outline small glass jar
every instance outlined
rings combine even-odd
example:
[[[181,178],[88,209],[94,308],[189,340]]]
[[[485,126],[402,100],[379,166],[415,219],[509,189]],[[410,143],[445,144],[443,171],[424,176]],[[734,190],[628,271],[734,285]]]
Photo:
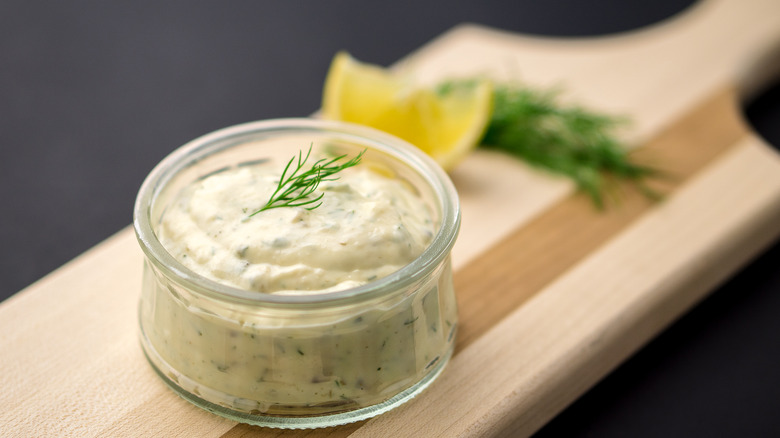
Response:
[[[457,319],[456,301],[453,289],[450,255],[461,222],[457,193],[445,173],[427,156],[401,139],[363,126],[309,119],[280,119],[237,125],[203,136],[179,148],[157,165],[142,185],[134,208],[134,228],[145,256],[143,284],[139,312],[142,346],[150,364],[163,380],[183,398],[203,408],[236,421],[279,428],[311,428],[343,424],[376,416],[414,397],[435,379],[451,356]],[[427,203],[439,227],[429,247],[415,260],[390,275],[361,286],[345,290],[301,295],[277,295],[237,289],[211,280],[188,269],[167,252],[156,236],[163,213],[183,187],[210,174],[247,163],[265,163],[281,168],[293,156],[310,145],[353,156],[366,148],[362,162],[384,175],[401,180]]]

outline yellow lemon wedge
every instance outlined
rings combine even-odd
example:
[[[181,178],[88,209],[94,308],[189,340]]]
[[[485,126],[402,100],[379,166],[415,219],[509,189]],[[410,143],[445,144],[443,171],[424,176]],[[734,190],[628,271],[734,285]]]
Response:
[[[489,120],[492,108],[492,84],[486,80],[481,80],[468,87],[457,87],[444,91],[415,86],[404,77],[381,67],[357,61],[345,52],[339,52],[334,58],[326,78],[323,95],[322,116],[328,119],[339,120],[371,126],[402,138],[423,150],[446,170],[451,169],[476,147],[483,134]]]

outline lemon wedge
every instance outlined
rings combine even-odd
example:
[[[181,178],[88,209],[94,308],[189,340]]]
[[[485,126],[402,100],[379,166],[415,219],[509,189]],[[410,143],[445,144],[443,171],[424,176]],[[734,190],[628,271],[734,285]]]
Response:
[[[359,62],[345,52],[339,52],[334,58],[326,78],[323,95],[322,116],[327,119],[340,120],[371,126],[402,138],[423,150],[447,171],[451,169],[476,147],[483,134],[489,120],[492,108],[492,84],[486,80],[478,81],[472,86],[441,92],[429,88],[417,87],[401,75],[375,65]]]

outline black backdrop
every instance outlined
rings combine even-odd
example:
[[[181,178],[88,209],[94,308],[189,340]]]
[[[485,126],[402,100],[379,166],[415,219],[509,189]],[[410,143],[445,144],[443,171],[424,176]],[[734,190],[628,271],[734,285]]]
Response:
[[[422,1],[367,2],[363,1],[108,2],[90,1],[52,2],[6,0],[0,3],[0,265],[0,299],[4,299],[129,224],[134,197],[142,180],[155,163],[184,142],[220,127],[258,119],[308,115],[319,106],[322,81],[333,53],[344,48],[363,60],[387,66],[460,22],[479,23],[517,32],[564,37],[599,35],[632,30],[670,17],[692,6],[689,0],[624,1],[620,0]],[[780,436],[780,316],[780,245],[775,245],[541,430],[539,436]],[[775,86],[746,107],[750,122],[772,143],[780,146],[780,87]]]

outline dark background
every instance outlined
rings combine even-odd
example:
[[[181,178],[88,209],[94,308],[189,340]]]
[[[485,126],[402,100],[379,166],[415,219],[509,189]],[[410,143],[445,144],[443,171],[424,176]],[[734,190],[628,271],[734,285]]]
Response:
[[[469,1],[456,2],[414,1],[375,2],[347,1],[234,2],[68,2],[0,1],[0,238],[0,299],[6,298],[129,224],[134,197],[143,178],[160,159],[186,141],[223,126],[259,119],[308,115],[319,107],[322,82],[332,55],[344,48],[360,59],[388,66],[458,23],[473,22],[522,33],[565,37],[592,36],[627,31],[668,18],[690,7],[690,0],[628,2],[623,0]],[[539,436],[780,436],[780,268],[780,245],[775,245],[541,430]],[[780,146],[780,86],[775,86],[745,107],[751,123],[772,143]]]

